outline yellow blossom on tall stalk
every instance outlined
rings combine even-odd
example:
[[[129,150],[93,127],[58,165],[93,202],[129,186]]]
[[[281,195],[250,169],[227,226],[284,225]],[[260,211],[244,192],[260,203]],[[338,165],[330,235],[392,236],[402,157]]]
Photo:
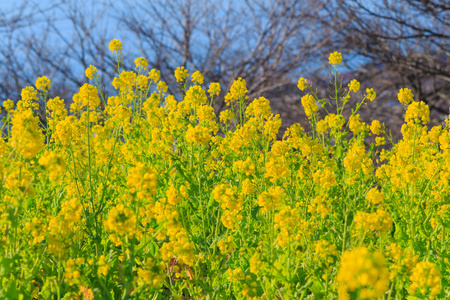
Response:
[[[192,266],[194,262],[194,251],[193,244],[189,240],[186,235],[185,230],[180,230],[182,231],[178,232],[172,240],[166,243],[164,243],[160,250],[161,252],[161,257],[166,261],[167,261],[175,256],[180,264],[184,264]]]
[[[152,196],[156,194],[157,180],[157,174],[153,167],[149,166],[145,166],[142,162],[137,162],[135,167],[130,168],[129,174],[127,177],[127,185],[131,193],[137,193],[138,199],[145,199],[149,200]]]
[[[164,81],[160,81],[157,83],[157,87],[158,93],[159,91],[162,95],[167,92],[168,88],[168,86]]]
[[[118,54],[122,52],[123,46],[120,40],[118,39],[113,39],[109,44],[109,48],[111,52],[116,53]]]
[[[366,91],[366,96],[368,100],[373,101],[376,97],[376,93],[373,88],[367,88]]]
[[[199,143],[205,145],[211,140],[211,129],[202,126],[198,126],[192,127],[194,126],[189,126],[188,130],[186,132],[186,141],[190,143]]]
[[[373,163],[371,159],[366,155],[365,148],[363,144],[354,143],[349,149],[347,155],[344,159],[343,165],[346,171],[350,177],[347,179],[349,183],[352,182],[358,178],[363,175],[369,175],[373,170]]]
[[[308,118],[311,118],[319,109],[313,96],[308,94],[309,95],[306,95],[301,98],[301,102],[304,109],[305,113]]]
[[[195,71],[191,76],[191,78],[192,82],[196,83],[200,85],[203,84],[204,80],[204,78],[202,74],[198,71]]]
[[[185,79],[189,76],[188,74],[188,70],[187,70],[183,67],[177,67],[175,71],[174,70],[174,75],[178,83],[179,82],[184,82]]]
[[[238,79],[234,81],[231,87],[229,92],[225,95],[225,103],[229,106],[231,106],[231,103],[237,100],[245,100],[249,98],[246,95],[248,92],[246,85],[246,81],[240,77]]]
[[[384,124],[377,120],[373,120],[370,126],[370,129],[372,133],[376,135],[380,135],[380,134],[384,133],[384,128],[383,130]]]
[[[404,89],[400,89],[398,94],[397,94],[399,102],[403,104],[408,104],[414,101],[414,96],[411,91],[411,90],[407,88],[402,88]]]
[[[63,158],[59,155],[53,151],[49,150],[46,150],[39,159],[39,164],[45,167],[49,172],[49,179],[51,180],[55,180],[61,176],[63,175],[66,170],[66,164]]]
[[[80,89],[79,93],[78,93],[73,96],[73,102],[70,107],[71,111],[75,112],[79,111],[88,106],[90,110],[95,110],[100,104],[100,100],[97,87],[91,85],[87,83],[84,84],[84,85],[80,87]]]
[[[281,201],[284,195],[284,193],[283,189],[279,186],[278,186],[274,188],[271,188],[266,192],[261,193],[258,197],[258,204],[261,208],[261,210],[264,214],[266,212],[277,208],[281,205]]]
[[[96,67],[92,65],[90,65],[87,69],[86,67],[85,74],[88,79],[94,79],[94,77],[98,76],[97,72],[98,72]]]
[[[369,127],[364,122],[363,123],[359,114],[355,114],[357,115],[351,115],[349,119],[349,127],[350,129],[354,134],[363,133],[367,131],[367,127]]]
[[[14,102],[12,100],[8,99],[4,101],[3,104],[4,109],[8,111],[12,110],[14,107]]]
[[[348,85],[350,91],[352,91],[354,93],[358,92],[360,88],[360,83],[355,79],[353,79]]]
[[[135,213],[120,203],[116,206],[111,209],[108,215],[108,217],[104,224],[107,231],[116,233],[120,236],[126,236],[124,235],[134,236],[136,229],[137,222]]]
[[[330,208],[324,198],[320,196],[316,196],[312,201],[310,205],[308,205],[308,212],[312,214],[313,215],[319,215],[323,219],[329,214],[330,210]]]
[[[334,52],[329,55],[329,64],[334,65],[338,65],[342,63],[343,57],[342,59],[342,54],[339,52]]]
[[[205,92],[200,86],[196,85],[190,87],[186,93],[185,99],[186,103],[188,103],[194,105],[203,105],[207,103],[207,97]]]
[[[429,117],[430,113],[428,105],[427,105],[422,101],[419,102],[412,102],[408,107],[405,114],[405,122],[409,123],[407,122],[421,123],[425,126],[427,124],[430,118]]]
[[[299,243],[303,241],[304,237],[309,237],[312,233],[313,229],[311,225],[308,221],[303,220],[302,215],[297,208],[287,205],[274,215],[274,229],[279,230],[279,232],[276,238],[276,244],[282,247],[287,247],[292,244]]]
[[[375,188],[373,188],[368,191],[366,198],[370,203],[375,204],[379,204],[383,202],[384,198],[384,193]]]
[[[217,96],[219,96],[221,89],[220,84],[216,82],[212,82],[214,83],[210,83],[208,90],[208,92],[210,95],[210,97]]]
[[[50,79],[45,76],[41,76],[43,77],[39,77],[36,81],[36,88],[41,91],[48,91],[51,87],[51,83]]]
[[[233,163],[233,168],[238,174],[238,172],[242,172],[246,175],[248,176],[254,174],[255,172],[255,165],[250,157],[248,157],[245,161],[239,160]]]
[[[300,78],[298,81],[297,88],[298,86],[299,90],[303,91],[308,87],[307,83],[307,79],[303,78]]]
[[[159,81],[161,77],[160,75],[160,71],[155,69],[153,69],[149,71],[148,78],[152,80],[153,82],[157,82]]]
[[[44,140],[43,135],[39,127],[39,119],[35,116],[31,110],[24,110],[26,111],[18,112],[14,113],[11,123],[12,123],[11,132],[11,145],[18,153],[24,157],[29,159],[34,158],[41,149],[42,149]]]
[[[147,286],[147,289],[156,288],[161,285],[167,276],[165,270],[166,272],[166,267],[164,262],[156,262],[154,258],[147,258],[143,267],[137,270],[138,278],[138,286]]]
[[[140,58],[136,58],[134,62],[135,62],[135,68],[138,70],[142,68],[144,70],[146,70],[148,65],[148,61],[143,57],[138,57]]]
[[[442,277],[438,269],[433,262],[424,261],[417,264],[412,271],[410,278],[411,283],[410,287],[410,291],[412,295],[429,295],[429,299],[435,299],[435,296],[440,293],[441,289],[442,289],[441,280]]]
[[[371,232],[381,233],[385,232],[389,232],[393,229],[393,224],[391,216],[383,209],[379,209],[375,212],[371,213],[361,212],[357,212],[354,218],[355,226],[357,230],[367,230]]]
[[[333,263],[335,259],[334,258],[338,256],[336,245],[332,244],[329,242],[325,240],[319,240],[314,243],[314,251],[315,253],[314,260],[319,260],[323,261],[327,264],[329,264]]]
[[[230,110],[224,110],[220,113],[219,118],[219,120],[222,122],[226,123],[234,117],[232,116],[234,116],[232,111]]]
[[[365,247],[359,247],[352,250],[344,252],[341,258],[341,262],[336,280],[340,283],[339,292],[340,299],[350,299],[347,292],[359,291],[359,295],[360,299],[372,299],[384,296],[389,287],[389,274],[384,257],[379,251],[371,252]]]
[[[256,251],[250,259],[250,272],[256,275],[258,274],[263,266],[263,262],[261,259],[261,254],[257,252]]]
[[[17,102],[17,111],[23,111],[28,109],[32,109],[34,110],[39,108],[37,92],[33,87],[29,86],[22,89],[21,94],[21,100]]]

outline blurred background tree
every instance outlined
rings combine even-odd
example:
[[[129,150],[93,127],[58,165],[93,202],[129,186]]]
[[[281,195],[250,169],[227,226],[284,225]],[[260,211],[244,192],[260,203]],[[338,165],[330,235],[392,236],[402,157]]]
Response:
[[[180,93],[172,73],[177,66],[184,66],[191,72],[198,70],[203,73],[206,82],[220,82],[223,92],[215,105],[217,112],[224,108],[223,97],[233,81],[239,77],[246,79],[250,98],[264,96],[270,99],[274,111],[281,114],[284,128],[304,118],[300,103],[301,93],[296,87],[297,78],[305,77],[324,93],[320,95],[325,98],[329,80],[327,72],[328,53],[336,51],[343,52],[345,64],[341,70],[344,84],[354,78],[360,80],[363,88],[374,87],[379,97],[361,110],[362,118],[368,121],[376,117],[387,123],[387,127],[398,130],[402,119],[403,110],[395,98],[399,88],[407,87],[413,91],[417,99],[429,103],[432,113],[432,122],[437,125],[448,115],[450,80],[449,53],[450,1],[402,0],[365,1],[359,0],[270,0],[221,1],[215,0],[176,0],[108,1],[55,0],[35,1],[29,0],[0,6],[0,49],[1,99],[19,99],[21,88],[34,84],[36,77],[45,75],[52,79],[52,94],[62,96],[69,104],[72,95],[86,80],[83,72],[91,63],[101,71],[101,85],[107,93],[112,92],[111,80],[115,75],[115,64],[107,46],[110,40],[118,37],[124,44],[124,65],[132,70],[134,58],[142,56],[149,60],[149,67],[161,70],[162,79],[168,83],[171,93]]]

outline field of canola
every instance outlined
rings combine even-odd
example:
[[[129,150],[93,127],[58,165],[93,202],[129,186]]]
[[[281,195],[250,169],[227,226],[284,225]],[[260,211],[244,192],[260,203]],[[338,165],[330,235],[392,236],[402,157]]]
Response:
[[[2,176],[0,191],[0,299],[337,299],[450,299],[450,142],[449,123],[428,129],[429,109],[425,103],[416,100],[409,89],[400,89],[398,99],[405,108],[402,140],[393,143],[383,124],[376,120],[367,125],[358,115],[358,108],[377,97],[373,88],[361,92],[358,80],[342,86],[339,74],[342,55],[336,51],[329,56],[332,96],[327,99],[317,99],[313,84],[302,78],[297,82],[303,96],[301,102],[312,128],[308,133],[298,124],[292,125],[279,140],[277,136],[282,120],[271,112],[269,101],[264,98],[248,99],[245,79],[238,78],[224,97],[228,108],[216,115],[211,105],[222,91],[218,83],[205,84],[201,72],[191,73],[181,66],[174,74],[184,96],[178,100],[167,92],[167,84],[160,80],[160,71],[147,69],[147,60],[137,58],[135,71],[122,70],[122,43],[114,39],[108,46],[117,60],[118,74],[112,83],[118,94],[108,97],[99,92],[99,74],[93,65],[86,70],[88,80],[75,95],[68,111],[62,98],[50,98],[51,82],[46,76],[37,79],[35,87],[24,87],[19,101],[4,100],[3,137],[0,141],[0,168]],[[358,102],[351,115],[344,118],[342,111],[352,98]],[[372,144],[366,142],[371,135],[377,136]]]

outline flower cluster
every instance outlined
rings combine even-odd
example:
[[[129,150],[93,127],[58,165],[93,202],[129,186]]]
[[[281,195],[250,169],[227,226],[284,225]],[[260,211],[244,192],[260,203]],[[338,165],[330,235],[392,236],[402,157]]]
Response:
[[[270,101],[263,96],[250,100],[245,80],[239,77],[224,96],[218,82],[208,83],[209,73],[189,72],[183,67],[176,68],[173,79],[162,81],[159,70],[149,69],[150,61],[138,56],[131,71],[124,68],[121,41],[113,40],[109,45],[118,66],[111,95],[104,95],[102,73],[91,64],[84,72],[88,80],[73,97],[71,104],[59,97],[49,98],[52,93],[50,80],[46,76],[38,78],[36,86],[23,88],[19,101],[5,100],[2,138],[0,142],[0,295],[14,299],[113,299],[119,297],[125,299],[213,299],[307,299],[446,298],[449,286],[450,166],[450,122],[429,129],[430,111],[426,104],[415,100],[410,89],[400,89],[398,97],[406,112],[401,139],[394,142],[380,120],[362,120],[359,110],[364,103],[375,100],[376,92],[369,88],[360,95],[361,84],[355,79],[344,85],[338,71],[343,59],[341,52],[332,53],[329,58],[333,87],[332,97],[319,98],[315,87],[303,77],[297,81],[298,90],[309,92],[300,99],[310,125],[293,124],[284,130],[280,115],[273,114]],[[342,108],[356,102],[347,116]],[[230,106],[219,112],[221,101]]]

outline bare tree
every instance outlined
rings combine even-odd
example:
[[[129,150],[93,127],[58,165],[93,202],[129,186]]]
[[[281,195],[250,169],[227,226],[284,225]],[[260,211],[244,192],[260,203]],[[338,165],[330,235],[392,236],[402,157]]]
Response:
[[[201,1],[178,0],[174,1],[139,1],[128,6],[119,17],[126,28],[135,34],[140,51],[150,62],[152,67],[161,69],[166,81],[171,82],[174,69],[180,65],[192,70],[200,70],[208,81],[218,81],[227,89],[236,78],[241,77],[246,79],[250,96],[257,96],[292,82],[300,70],[308,68],[309,74],[320,68],[322,47],[330,42],[331,34],[326,28],[321,27],[317,17],[324,5],[313,1],[298,1],[294,0],[272,1],[247,0],[243,2],[231,1]]]
[[[340,49],[350,55],[356,55],[361,63],[354,68],[359,70],[360,75],[371,81],[385,81],[385,89],[411,88],[418,99],[426,101],[433,111],[448,114],[448,106],[450,102],[450,68],[449,64],[450,48],[450,2],[434,0],[363,1],[359,0],[337,0],[333,5],[329,6],[324,18],[330,27],[334,28],[338,38],[336,42]]]
[[[317,86],[327,87],[327,80],[320,71],[324,69],[328,52],[339,51],[345,54],[348,72],[361,79],[363,85],[375,86],[380,99],[393,100],[397,89],[404,87],[412,88],[418,99],[428,102],[434,113],[447,113],[450,89],[449,50],[449,2],[434,0],[386,0],[378,1],[344,0],[324,1],[304,0],[248,0],[242,1],[192,0],[92,1],[70,0],[42,2],[27,0],[8,11],[0,11],[0,53],[1,65],[0,98],[18,99],[22,88],[35,82],[36,77],[47,74],[52,80],[54,94],[70,100],[71,95],[86,81],[83,70],[93,63],[102,73],[101,84],[109,93],[112,89],[110,82],[115,73],[114,58],[106,47],[111,39],[120,37],[124,43],[124,64],[127,69],[132,68],[133,59],[139,56],[147,58],[151,67],[161,70],[162,78],[169,84],[170,92],[176,94],[178,88],[172,73],[179,66],[184,66],[192,72],[197,69],[203,73],[207,82],[220,82],[223,90],[216,108],[220,111],[224,106],[223,97],[233,81],[239,77],[246,78],[250,98],[265,95],[275,100],[272,106],[292,120],[286,120],[288,124],[298,120],[293,114],[299,105],[299,93],[294,84],[300,75],[314,80]]]
[[[85,68],[94,63],[105,75],[103,85],[110,80],[114,73],[111,54],[106,51],[111,36],[106,29],[104,14],[110,8],[107,3],[72,1],[65,0],[51,2],[44,4],[34,4],[30,1],[26,1],[10,12],[0,11],[0,30],[4,37],[0,46],[0,57],[4,63],[0,67],[0,71],[5,79],[0,84],[0,95],[4,98],[18,99],[22,88],[28,85],[33,85],[37,77],[45,75],[52,79],[52,89],[54,93],[69,100],[74,91],[86,81],[84,74]]]

